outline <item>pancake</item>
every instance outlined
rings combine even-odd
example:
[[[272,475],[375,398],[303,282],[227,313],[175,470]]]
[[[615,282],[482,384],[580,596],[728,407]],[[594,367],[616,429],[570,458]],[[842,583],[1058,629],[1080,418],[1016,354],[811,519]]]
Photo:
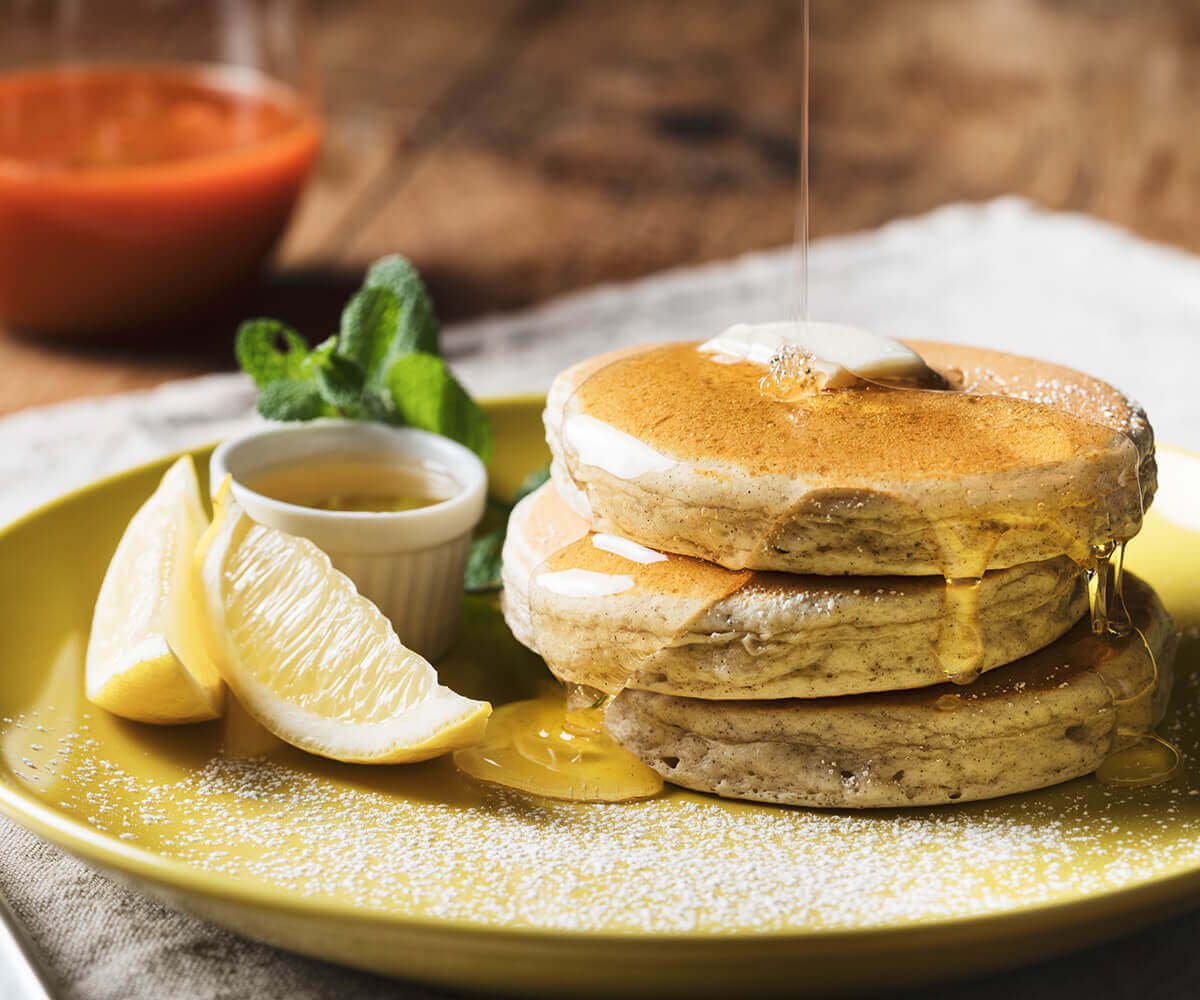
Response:
[[[1126,602],[1137,631],[1122,640],[1098,640],[1083,621],[1052,645],[965,687],[942,685],[914,691],[813,700],[717,702],[628,689],[611,701],[605,723],[613,737],[672,783],[722,796],[796,805],[840,808],[922,806],[989,798],[1036,789],[1093,772],[1118,740],[1146,733],[1162,718],[1170,691],[1177,635],[1171,619],[1149,587],[1134,578],[1126,578]]]
[[[518,503],[511,517],[503,555],[505,619],[518,639],[541,654],[558,678],[615,693],[626,687],[707,699],[823,698],[854,693],[907,689],[941,683],[968,658],[953,645],[969,642],[979,650],[962,681],[1016,660],[1060,637],[1087,611],[1087,595],[1079,569],[1066,557],[989,572],[979,588],[978,634],[960,635],[959,620],[947,610],[947,588],[941,577],[834,578],[729,570],[687,556],[666,556],[613,537],[594,534],[548,484]]]
[[[688,344],[659,345],[602,355],[566,370],[553,384],[544,413],[554,480],[566,502],[597,531],[610,532],[665,552],[694,556],[731,568],[836,575],[939,575],[949,578],[978,578],[986,571],[1068,555],[1083,565],[1094,547],[1135,535],[1155,487],[1153,435],[1143,411],[1114,388],[1094,378],[1056,365],[977,348],[914,341],[911,345],[956,391],[894,389],[869,384],[782,401],[763,389],[765,367],[747,362],[724,363]]]
[[[516,639],[534,652],[539,652],[534,637],[529,604],[529,585],[535,570],[552,554],[589,534],[589,524],[564,503],[552,483],[547,483],[521,500],[511,511],[502,552],[500,603],[506,623]]]

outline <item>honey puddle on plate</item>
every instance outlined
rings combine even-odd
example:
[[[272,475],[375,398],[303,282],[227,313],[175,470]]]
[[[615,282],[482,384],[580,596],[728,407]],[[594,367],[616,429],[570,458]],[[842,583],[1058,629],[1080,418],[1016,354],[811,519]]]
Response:
[[[459,770],[476,779],[549,798],[585,802],[614,802],[644,799],[658,794],[663,789],[663,778],[619,745],[603,730],[603,705],[608,696],[582,685],[570,685],[544,697],[501,706],[491,716],[483,744],[454,753],[454,762]]]

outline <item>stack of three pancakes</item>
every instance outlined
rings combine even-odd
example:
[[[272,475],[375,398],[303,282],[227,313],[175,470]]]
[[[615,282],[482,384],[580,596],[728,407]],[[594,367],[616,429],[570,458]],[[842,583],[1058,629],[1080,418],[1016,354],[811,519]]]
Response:
[[[616,739],[672,783],[731,797],[813,806],[864,807],[935,804],[992,797],[1045,786],[1095,771],[1115,747],[1150,732],[1166,708],[1176,631],[1149,587],[1109,569],[1106,554],[1135,534],[1154,491],[1153,435],[1143,412],[1111,386],[1070,369],[976,348],[918,342],[913,348],[937,376],[943,392],[859,382],[830,392],[783,386],[761,364],[688,343],[604,354],[561,373],[551,390],[545,416],[553,479],[513,511],[504,553],[504,615],[517,638],[541,655],[557,678],[610,694],[605,726]],[[1089,615],[1088,569],[1101,593],[1095,616]]]

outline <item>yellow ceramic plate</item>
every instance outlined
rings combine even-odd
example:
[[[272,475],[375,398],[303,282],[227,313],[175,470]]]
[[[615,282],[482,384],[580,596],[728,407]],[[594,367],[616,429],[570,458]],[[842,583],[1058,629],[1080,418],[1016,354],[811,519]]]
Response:
[[[409,767],[360,767],[319,760],[282,745],[235,709],[225,720],[189,727],[157,728],[124,722],[89,705],[82,696],[83,656],[91,610],[102,574],[127,519],[154,487],[168,460],[98,483],[39,510],[0,535],[0,811],[94,866],[178,907],[263,941],[364,968],[468,987],[548,993],[696,994],[721,990],[832,991],[980,971],[1115,935],[1177,907],[1200,887],[1200,783],[1193,772],[1200,731],[1194,710],[1200,617],[1200,534],[1195,534],[1200,461],[1169,452],[1157,511],[1129,552],[1131,565],[1157,587],[1185,630],[1174,711],[1163,732],[1184,750],[1186,771],[1168,785],[1132,791],[1107,790],[1088,777],[1048,791],[958,807],[856,814],[756,806],[675,791],[643,804],[572,806],[482,790],[459,776],[447,759]],[[441,667],[443,679],[465,694],[499,702],[528,695],[547,681],[543,666],[508,637],[492,598],[469,600],[457,649]],[[493,483],[506,492],[545,457],[535,400],[493,403],[499,446]]]

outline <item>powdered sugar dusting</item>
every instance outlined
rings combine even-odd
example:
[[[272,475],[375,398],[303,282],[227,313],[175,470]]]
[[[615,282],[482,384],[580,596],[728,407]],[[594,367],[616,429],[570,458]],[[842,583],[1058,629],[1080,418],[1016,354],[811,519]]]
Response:
[[[22,716],[19,747],[37,771],[18,765],[13,742],[6,742],[9,765],[25,777],[55,784],[54,801],[100,830],[193,866],[277,887],[300,896],[348,901],[369,910],[467,921],[483,925],[631,932],[713,931],[872,927],[1004,911],[1116,889],[1150,877],[1200,865],[1200,791],[1183,778],[1156,788],[1119,792],[1086,779],[1046,792],[948,809],[898,810],[875,813],[826,812],[732,803],[676,791],[649,802],[609,806],[553,803],[473,786],[445,760],[414,768],[356,768],[320,762],[268,742],[260,756],[229,756],[216,739],[206,760],[181,755],[170,733],[152,734],[163,742],[138,774],[110,760],[113,720],[79,720],[69,733],[36,734]],[[1194,712],[1187,708],[1165,734],[1187,750],[1196,744]],[[1179,694],[1183,706],[1196,702],[1196,690]],[[31,751],[26,739],[37,739],[45,750]]]
[[[984,365],[958,369],[962,379],[962,387],[966,392],[999,393],[1045,405],[1089,419],[1129,434],[1144,433],[1147,427],[1146,415],[1140,406],[1127,398],[1116,389],[1096,379],[1075,373],[1062,377],[1047,375],[1009,379]]]

